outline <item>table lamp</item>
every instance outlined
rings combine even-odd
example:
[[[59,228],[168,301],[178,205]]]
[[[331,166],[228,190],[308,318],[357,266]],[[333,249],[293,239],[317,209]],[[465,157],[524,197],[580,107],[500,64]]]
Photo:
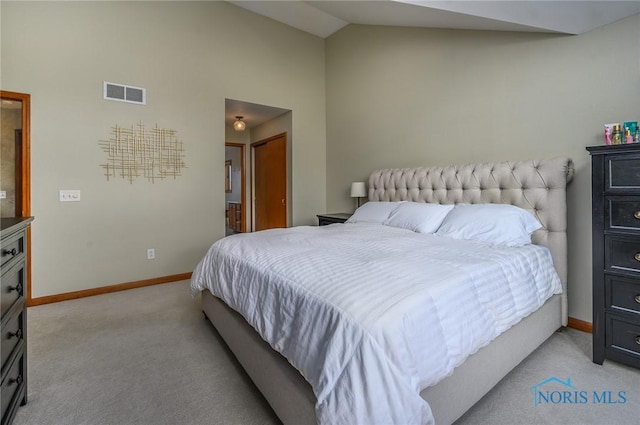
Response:
[[[366,196],[366,192],[365,183],[363,182],[352,182],[351,187],[350,195],[353,199],[353,197],[357,198],[357,207],[360,207],[360,198]]]

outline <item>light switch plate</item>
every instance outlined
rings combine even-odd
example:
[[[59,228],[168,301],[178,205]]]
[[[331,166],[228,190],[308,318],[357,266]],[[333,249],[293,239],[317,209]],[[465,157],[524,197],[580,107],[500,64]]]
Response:
[[[62,202],[79,202],[81,199],[81,194],[80,190],[60,190],[59,193],[59,201]]]
[[[0,191],[0,199],[6,199],[6,191]]]

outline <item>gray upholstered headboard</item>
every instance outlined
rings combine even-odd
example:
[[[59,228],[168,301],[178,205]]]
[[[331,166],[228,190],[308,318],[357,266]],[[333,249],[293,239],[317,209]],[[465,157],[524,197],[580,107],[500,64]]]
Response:
[[[567,222],[566,187],[573,177],[574,168],[572,160],[567,158],[473,164],[458,166],[374,170],[369,177],[369,201],[398,201],[402,200],[443,204],[464,203],[491,203],[512,204],[527,210],[534,214],[544,227],[535,232],[532,238],[534,243],[548,247],[551,252],[555,266],[563,285],[562,305],[563,325],[566,326],[568,314],[567,299]]]

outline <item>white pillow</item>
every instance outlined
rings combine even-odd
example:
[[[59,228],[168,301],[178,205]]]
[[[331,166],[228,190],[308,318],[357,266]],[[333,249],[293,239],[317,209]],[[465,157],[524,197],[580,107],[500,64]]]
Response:
[[[504,204],[457,204],[453,210],[449,213],[436,233],[438,235],[459,239],[483,241],[492,244],[513,247],[526,245],[531,243],[531,234],[542,227],[538,220],[529,212],[516,206]]]
[[[405,201],[397,202],[386,202],[370,201],[359,207],[354,213],[345,223],[356,223],[360,222],[375,223],[379,223],[381,224],[389,217],[390,213],[402,203]]]
[[[428,203],[406,202],[397,207],[382,224],[390,226],[408,229],[420,233],[432,233],[436,232],[449,212],[454,208],[454,205],[444,205]]]

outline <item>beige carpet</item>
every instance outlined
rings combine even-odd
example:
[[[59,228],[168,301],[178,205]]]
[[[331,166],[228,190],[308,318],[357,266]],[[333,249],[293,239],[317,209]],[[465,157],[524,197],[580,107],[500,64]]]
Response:
[[[62,425],[171,424],[189,425],[210,424],[278,424],[278,420],[230,354],[213,328],[203,317],[198,303],[188,296],[188,282],[183,281],[59,303],[28,308],[28,404],[18,410],[14,424]],[[556,334],[507,377],[459,421],[457,425],[502,424],[640,424],[640,371],[608,361],[601,367],[590,362],[590,335],[570,329]],[[575,391],[611,391],[613,395],[626,390],[625,404],[541,404],[533,406],[533,386],[551,377],[570,379]],[[552,383],[545,386],[548,391],[563,391],[562,387]]]
[[[273,424],[278,422],[271,410],[230,354],[200,310],[197,302],[189,297],[188,282],[178,282],[29,308],[28,315],[28,404],[18,410],[14,424],[88,425],[143,424]]]

